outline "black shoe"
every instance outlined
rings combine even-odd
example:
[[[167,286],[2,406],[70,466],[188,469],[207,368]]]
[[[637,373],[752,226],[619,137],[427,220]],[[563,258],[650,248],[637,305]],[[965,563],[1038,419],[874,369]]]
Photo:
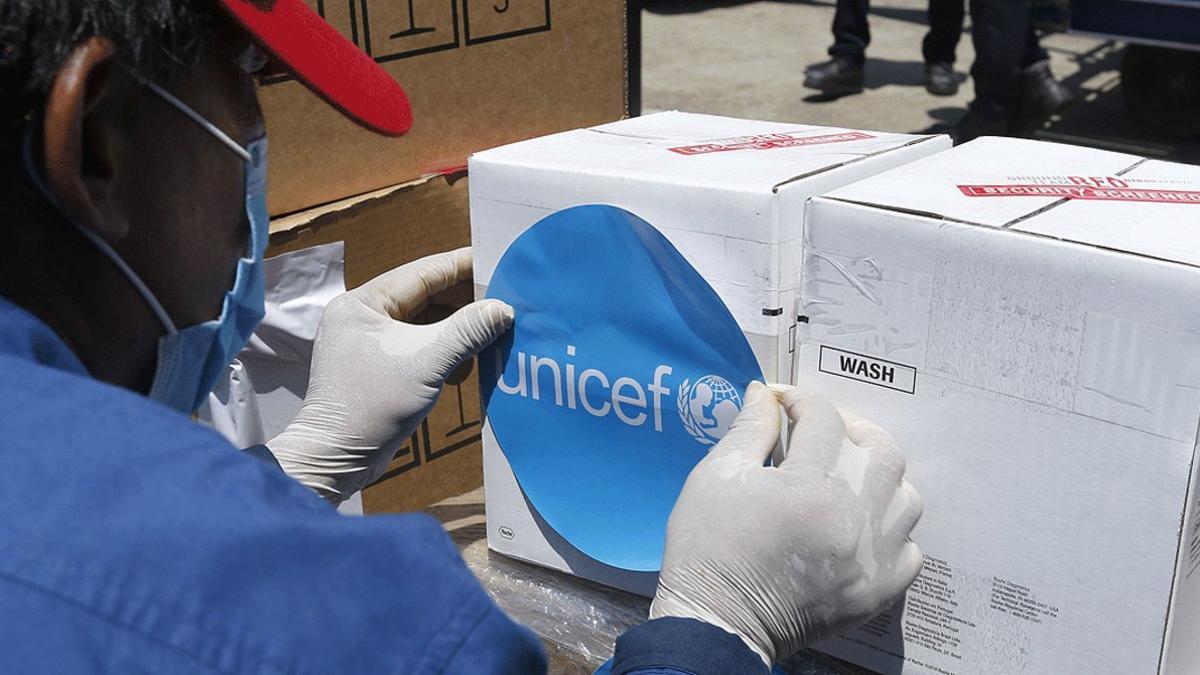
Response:
[[[925,64],[925,88],[931,94],[938,96],[954,96],[959,90],[959,80],[951,64],[943,62]]]
[[[829,61],[813,65],[807,69],[804,83],[805,87],[818,90],[827,95],[838,96],[860,93],[864,86],[864,75],[862,65],[846,57],[835,57]]]
[[[999,136],[1008,135],[1010,127],[1008,118],[1002,116],[997,118],[985,116],[973,108],[969,108],[965,116],[951,128],[949,133],[955,145],[961,144],[982,136]]]
[[[1075,97],[1070,90],[1053,77],[1048,60],[1041,60],[1024,69],[1021,74],[1025,107],[1029,117],[1047,117],[1062,112],[1074,102]]]

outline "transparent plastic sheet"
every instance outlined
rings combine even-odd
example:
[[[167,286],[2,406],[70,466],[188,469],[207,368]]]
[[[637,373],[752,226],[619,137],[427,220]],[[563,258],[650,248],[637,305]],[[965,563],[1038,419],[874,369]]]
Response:
[[[441,521],[459,548],[466,563],[492,597],[512,618],[533,630],[543,641],[549,657],[551,673],[591,673],[611,656],[616,638],[629,628],[646,620],[650,603],[648,599],[503,556],[487,549],[482,488],[447,500],[427,509],[429,513]],[[795,675],[859,675],[871,672],[814,652],[804,651],[791,659],[783,666],[786,672]]]

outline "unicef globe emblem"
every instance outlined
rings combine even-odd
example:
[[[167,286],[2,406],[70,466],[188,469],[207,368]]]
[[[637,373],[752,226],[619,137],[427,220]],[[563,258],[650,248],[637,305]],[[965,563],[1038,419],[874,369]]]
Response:
[[[678,390],[677,407],[681,421],[686,431],[698,442],[705,445],[713,445],[723,437],[730,428],[742,405],[740,396],[732,384],[723,378],[713,375],[708,375],[699,379],[693,384],[685,379]]]

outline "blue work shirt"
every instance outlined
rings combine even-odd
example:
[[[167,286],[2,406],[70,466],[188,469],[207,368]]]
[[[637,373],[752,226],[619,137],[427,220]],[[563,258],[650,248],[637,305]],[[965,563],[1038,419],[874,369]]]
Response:
[[[0,297],[0,459],[4,460],[0,501],[0,672],[274,672],[544,673],[546,661],[537,637],[508,618],[479,586],[437,521],[421,513],[348,518],[268,463],[237,451],[219,435],[140,395],[90,378],[78,359],[48,326]],[[666,619],[644,623],[623,635],[614,659],[615,673],[700,673],[765,671],[760,661],[732,635],[693,620]]]

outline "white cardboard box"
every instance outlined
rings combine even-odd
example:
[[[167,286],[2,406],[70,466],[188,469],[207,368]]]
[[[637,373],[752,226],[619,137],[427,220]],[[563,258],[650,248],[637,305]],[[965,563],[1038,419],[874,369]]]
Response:
[[[903,607],[819,649],[885,673],[1200,673],[1200,518],[1195,459],[1200,390],[1200,168],[1096,150],[1023,140],[985,138],[829,192],[809,202],[805,234],[802,302],[808,322],[801,335],[798,382],[879,423],[894,433],[908,459],[909,477],[925,497],[925,514],[913,536],[927,555],[926,567]]]
[[[789,383],[793,375],[805,202],[812,196],[950,147],[945,136],[918,136],[755,121],[672,112],[656,114],[530,140],[475,154],[470,160],[470,200],[476,295],[482,298],[500,257],[521,233],[543,217],[570,206],[593,203],[610,204],[635,213],[659,229],[714,288],[745,333],[767,379]],[[489,547],[502,553],[634,591],[652,594],[656,575],[618,570],[585,557],[543,524],[528,505],[489,427],[484,423],[484,462]]]

